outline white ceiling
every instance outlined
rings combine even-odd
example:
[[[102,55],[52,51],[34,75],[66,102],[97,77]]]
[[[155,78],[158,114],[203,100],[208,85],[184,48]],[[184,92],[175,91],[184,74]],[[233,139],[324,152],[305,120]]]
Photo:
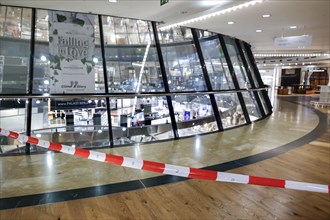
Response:
[[[189,24],[190,27],[204,29],[236,37],[245,41],[251,44],[254,52],[264,53],[265,52],[285,52],[289,51],[308,52],[330,52],[330,0],[266,0],[259,4],[214,17],[209,19]],[[84,0],[20,0],[0,0],[0,4],[31,7],[95,13],[101,14],[158,21],[163,21],[165,25],[178,22],[214,11],[228,8],[246,2],[241,0],[215,0],[211,1],[195,0],[171,0],[166,4],[160,7],[160,0],[120,0],[116,3],[109,3],[108,0],[96,0],[92,1]],[[284,36],[297,36],[300,35],[311,35],[313,39],[312,46],[304,48],[289,48],[284,51],[274,47],[274,38]],[[271,18],[262,18],[262,14],[271,14]],[[228,25],[227,21],[234,21],[235,25]],[[256,33],[256,29],[264,30],[260,33]],[[293,25],[298,27],[295,29],[289,29]]]

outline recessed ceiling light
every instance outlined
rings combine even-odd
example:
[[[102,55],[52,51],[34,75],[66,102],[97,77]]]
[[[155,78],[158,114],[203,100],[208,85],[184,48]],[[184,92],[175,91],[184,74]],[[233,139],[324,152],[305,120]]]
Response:
[[[268,18],[272,16],[269,14],[265,14],[261,16],[264,18]]]
[[[296,29],[298,27],[296,26],[290,26],[290,29]]]
[[[230,21],[227,23],[231,25],[234,24],[236,23],[233,21]]]
[[[258,33],[261,33],[263,31],[259,29],[255,31]]]
[[[114,3],[118,2],[116,1],[118,0],[109,0],[109,2]]]

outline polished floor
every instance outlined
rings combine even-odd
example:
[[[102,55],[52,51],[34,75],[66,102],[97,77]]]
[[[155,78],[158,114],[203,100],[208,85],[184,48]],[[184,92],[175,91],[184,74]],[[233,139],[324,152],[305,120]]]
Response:
[[[87,215],[92,214],[104,219],[112,217],[116,219],[129,218],[189,218],[197,218],[202,219],[203,215],[210,219],[229,218],[243,218],[245,212],[259,213],[251,216],[246,214],[246,218],[280,218],[289,213],[298,213],[285,206],[285,203],[299,201],[303,209],[319,209],[321,218],[328,219],[330,207],[329,194],[298,192],[319,202],[312,202],[310,208],[308,202],[303,202],[302,196],[290,196],[293,190],[275,189],[252,186],[243,186],[235,184],[225,184],[207,181],[191,180],[173,184],[158,186],[163,184],[176,182],[185,179],[167,176],[110,165],[57,153],[49,153],[40,155],[0,157],[1,175],[0,208],[10,210],[0,212],[1,219],[17,216],[34,219],[35,207],[41,208],[45,220],[49,218],[58,219],[53,216],[54,210],[63,208],[69,211],[65,218],[75,218],[71,211],[72,206],[80,207],[83,200],[86,205],[87,209],[99,210],[94,213],[89,211],[83,218],[97,218]],[[271,177],[325,184],[329,184],[329,167],[330,163],[328,119],[329,109],[316,110],[309,105],[309,101],[316,98],[309,96],[290,96],[275,99],[274,108],[274,113],[268,118],[250,125],[222,132],[173,141],[116,148],[103,150],[104,152],[179,165],[194,167],[207,167],[221,171],[227,171],[249,175],[261,175]],[[210,206],[211,214],[206,215],[199,212],[198,203],[203,197]],[[164,206],[164,211],[155,212],[146,208],[153,208],[147,203],[158,199],[157,208]],[[235,205],[245,208],[240,214],[230,216],[229,212],[235,211]],[[109,207],[105,203],[114,204],[118,199],[117,206],[124,205],[113,209]],[[138,190],[104,197],[100,196],[130,190]],[[259,200],[264,206],[251,210]],[[249,197],[245,204],[244,199],[236,196]],[[178,214],[181,209],[190,213]],[[221,195],[225,196],[226,203],[220,199]],[[197,191],[193,190],[200,185],[204,186]],[[60,203],[40,206],[40,205],[54,202]],[[181,208],[183,200],[188,200]],[[317,173],[311,175],[310,169]],[[226,194],[223,190],[234,192]],[[301,162],[306,168],[299,167]],[[145,189],[150,186],[157,186],[153,188]],[[250,196],[257,198],[251,201]],[[172,206],[166,203],[175,202]],[[25,208],[16,207],[33,206]],[[280,208],[276,209],[279,202]],[[141,213],[144,208],[145,214]],[[70,202],[66,200],[77,200]],[[106,209],[101,211],[101,207]],[[300,217],[294,215],[290,217]],[[194,195],[192,199],[190,194]]]

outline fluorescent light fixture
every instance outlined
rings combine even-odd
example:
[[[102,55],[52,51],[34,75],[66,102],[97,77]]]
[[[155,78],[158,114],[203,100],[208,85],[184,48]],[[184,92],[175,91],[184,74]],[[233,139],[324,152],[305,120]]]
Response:
[[[116,0],[109,0],[110,3],[116,3],[118,1]]]
[[[224,9],[208,14],[200,16],[190,19],[180,22],[165,26],[159,28],[162,31],[173,28],[179,26],[184,26],[191,23],[208,19],[212,17],[217,16],[235,11],[238,9],[240,9],[255,5],[257,3],[261,3],[264,1],[262,0],[252,0],[235,6]]]
[[[256,31],[257,33],[261,33],[263,31],[261,29],[257,29]]]
[[[229,21],[228,24],[231,25],[236,23],[233,21]]]
[[[272,16],[269,14],[265,14],[261,16],[264,18],[268,18]]]
[[[296,29],[298,27],[296,26],[290,26],[290,29]]]

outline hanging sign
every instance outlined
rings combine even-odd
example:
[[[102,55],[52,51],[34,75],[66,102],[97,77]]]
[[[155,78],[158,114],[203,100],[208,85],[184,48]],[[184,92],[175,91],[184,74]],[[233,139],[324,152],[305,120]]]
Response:
[[[49,39],[50,83],[50,93],[93,93],[95,90],[95,79],[93,57],[95,45],[94,28],[94,15],[67,12],[49,11]]]
[[[307,47],[312,45],[312,36],[308,35],[303,35],[301,36],[296,36],[282,37],[278,37],[274,39],[274,46],[277,48],[294,48],[303,47]]]

